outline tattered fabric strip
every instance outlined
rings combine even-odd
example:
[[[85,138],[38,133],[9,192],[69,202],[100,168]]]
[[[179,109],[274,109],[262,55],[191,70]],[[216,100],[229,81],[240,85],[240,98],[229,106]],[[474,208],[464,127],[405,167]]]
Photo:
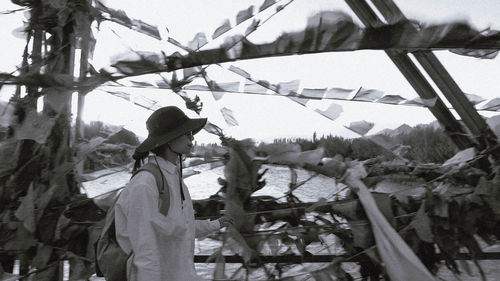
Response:
[[[434,25],[425,25],[415,32],[413,22],[405,21],[390,25],[386,25],[376,28],[363,28],[355,24],[348,16],[341,13],[323,13],[322,18],[323,24],[314,27],[309,26],[304,30],[297,32],[281,34],[275,41],[264,44],[255,44],[246,39],[241,40],[242,46],[236,54],[233,49],[230,58],[223,47],[202,51],[182,57],[171,57],[167,63],[170,70],[181,68],[245,59],[259,58],[273,56],[280,56],[338,51],[348,51],[368,49],[401,49],[409,51],[425,49],[451,49],[456,53],[483,58],[493,58],[496,51],[500,50],[500,31],[493,31],[487,34],[483,34],[466,23],[456,22]],[[339,17],[340,20],[335,21],[332,16]],[[460,50],[470,50],[461,52]]]

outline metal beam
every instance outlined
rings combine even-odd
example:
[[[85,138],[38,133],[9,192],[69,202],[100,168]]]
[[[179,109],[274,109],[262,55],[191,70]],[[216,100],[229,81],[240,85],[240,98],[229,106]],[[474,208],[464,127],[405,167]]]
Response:
[[[407,53],[390,50],[386,50],[385,52],[408,81],[420,97],[426,99],[436,99],[436,104],[428,109],[444,127],[446,132],[459,149],[464,149],[474,145],[473,141],[466,137],[466,132],[462,126],[455,118],[451,112],[440,98],[433,88],[416,66],[411,60]],[[376,27],[384,24],[378,17],[368,4],[363,0],[346,0],[346,2],[359,18],[366,27]]]

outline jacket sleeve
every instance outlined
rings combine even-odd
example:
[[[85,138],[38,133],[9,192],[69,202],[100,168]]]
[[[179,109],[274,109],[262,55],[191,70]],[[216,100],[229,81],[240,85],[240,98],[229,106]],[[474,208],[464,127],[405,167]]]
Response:
[[[219,221],[215,220],[214,221],[206,220],[195,220],[195,236],[196,238],[200,238],[205,236],[215,231],[220,229],[220,225]]]
[[[127,202],[128,206],[127,211],[127,230],[134,254],[134,263],[137,268],[138,280],[161,281],[160,257],[158,241],[169,236],[183,235],[187,228],[182,222],[172,223],[167,218],[158,212],[158,203],[159,197],[154,176],[146,172],[140,172],[130,182],[128,187]]]

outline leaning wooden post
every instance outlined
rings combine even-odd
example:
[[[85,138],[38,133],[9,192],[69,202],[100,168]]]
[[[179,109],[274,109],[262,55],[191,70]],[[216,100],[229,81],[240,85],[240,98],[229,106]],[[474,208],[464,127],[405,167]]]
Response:
[[[466,132],[462,126],[455,118],[451,112],[440,98],[434,89],[410,58],[407,53],[402,53],[391,50],[386,50],[385,52],[421,98],[426,99],[436,99],[433,106],[428,107],[431,112],[444,127],[446,132],[452,141],[456,144],[459,149],[464,149],[473,146],[474,142],[466,136]],[[364,1],[350,0],[345,0],[349,6],[360,19],[365,26],[370,27],[376,27],[384,24],[378,17],[368,4]]]
[[[431,51],[423,50],[412,52],[419,63],[429,75],[446,98],[448,100],[469,129],[475,139],[478,143],[478,148],[483,149],[498,144],[498,139],[486,122],[479,114],[449,73],[435,55]],[[397,5],[391,0],[373,0],[374,4],[390,25],[402,20],[406,20],[406,18]]]

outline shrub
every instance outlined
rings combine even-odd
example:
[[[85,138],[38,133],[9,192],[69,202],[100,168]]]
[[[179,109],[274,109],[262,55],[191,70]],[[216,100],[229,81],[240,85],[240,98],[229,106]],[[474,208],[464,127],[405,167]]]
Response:
[[[140,144],[140,142],[137,136],[132,132],[126,129],[122,129],[117,133],[113,135],[108,139],[107,143],[119,144],[123,143],[135,146]]]
[[[325,156],[328,157],[333,157],[338,154],[342,155],[343,157],[347,157],[351,155],[352,153],[351,140],[345,139],[341,137],[329,135],[325,138],[324,136],[319,139],[318,142],[319,142],[319,146],[322,146],[325,150]]]
[[[91,121],[90,124],[84,124],[84,138],[89,139],[96,137],[108,137],[115,128],[112,128],[112,125],[107,125],[100,121]],[[123,143],[135,146],[140,143],[138,137],[132,132],[126,129],[122,129],[117,133],[112,135],[106,142],[114,144],[119,144]]]
[[[352,140],[352,144],[351,146],[352,152],[349,156],[354,159],[364,160],[376,157],[382,155],[386,155],[387,151],[383,148],[369,140],[361,138],[357,138]]]
[[[448,136],[444,132],[442,129],[437,129],[431,126],[417,126],[407,133],[398,135],[395,137],[397,142],[411,147],[407,155],[410,160],[415,160],[421,162],[425,162],[442,163],[457,153],[458,149]]]
[[[105,136],[104,131],[104,123],[100,121],[91,121],[90,124],[84,124],[84,138],[89,139],[91,139],[98,136],[103,137]]]
[[[404,155],[409,160],[413,160],[426,163],[442,163],[456,154],[458,150],[455,145],[442,129],[426,125],[422,125],[413,128],[400,134],[392,136],[388,135],[382,136],[388,144],[400,144],[410,146],[409,152]],[[325,148],[325,157],[332,157],[338,154],[355,159],[363,160],[380,156],[384,156],[388,158],[393,158],[392,153],[371,141],[363,138],[353,139],[346,139],[336,136],[328,135],[315,140],[286,138],[276,139],[273,142],[279,144],[292,143],[299,144],[304,151],[321,147]]]

